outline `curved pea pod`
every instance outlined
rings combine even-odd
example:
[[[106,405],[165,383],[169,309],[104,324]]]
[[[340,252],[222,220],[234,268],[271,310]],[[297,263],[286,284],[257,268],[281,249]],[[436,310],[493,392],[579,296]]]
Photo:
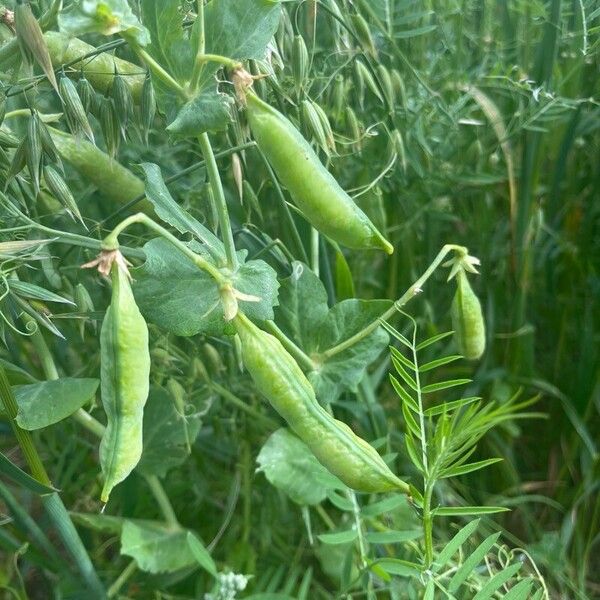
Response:
[[[459,351],[464,357],[470,360],[479,359],[485,350],[485,325],[480,302],[471,287],[465,272],[461,268],[456,275],[457,289],[451,308],[451,314],[455,338]]]
[[[285,116],[252,93],[246,95],[248,119],[251,130],[258,145],[270,162],[279,178],[289,191],[294,201],[306,218],[316,229],[336,242],[353,249],[382,249],[391,255],[393,247],[385,238],[322,164],[310,145]]]
[[[101,352],[101,389],[102,403],[107,416],[107,426],[100,444],[100,461],[105,480],[100,499],[106,503],[113,488],[127,477],[138,463],[142,452],[142,438],[143,410],[149,391],[150,358],[148,346],[148,331],[147,326],[134,300],[126,267],[122,258],[114,261],[111,267],[112,297],[102,325],[100,338]]]
[[[276,338],[258,328],[243,313],[239,312],[233,321],[241,342],[243,363],[255,383],[257,390],[267,398],[275,410],[285,419],[292,429],[310,449],[321,464],[348,486],[358,491],[373,493],[397,490],[408,493],[409,487],[405,482],[395,476],[374,448],[358,436],[345,424],[333,418],[317,401],[312,386],[296,362]]]

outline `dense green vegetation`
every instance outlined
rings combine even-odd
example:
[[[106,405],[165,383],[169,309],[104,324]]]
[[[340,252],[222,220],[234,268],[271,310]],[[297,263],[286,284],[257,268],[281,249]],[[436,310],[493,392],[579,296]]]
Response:
[[[335,598],[571,599],[600,597],[599,389],[600,115],[599,99],[600,5],[597,0],[408,0],[81,0],[39,0],[0,7],[0,183],[0,589],[6,598],[320,599]]]

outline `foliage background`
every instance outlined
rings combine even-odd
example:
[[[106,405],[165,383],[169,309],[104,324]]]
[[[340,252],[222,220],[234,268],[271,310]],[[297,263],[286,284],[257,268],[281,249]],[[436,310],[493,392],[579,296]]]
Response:
[[[600,511],[598,488],[598,295],[600,155],[598,87],[600,5],[594,0],[359,2],[286,2],[269,61],[256,61],[251,67],[271,73],[255,87],[297,122],[307,137],[314,133],[293,105],[309,97],[325,108],[334,132],[336,151],[316,145],[346,190],[360,191],[381,176],[358,201],[393,242],[397,252],[389,259],[371,253],[345,252],[352,276],[352,287],[334,250],[321,242],[320,275],[332,303],[334,297],[397,298],[426,268],[445,242],[466,245],[483,263],[475,285],[486,315],[488,351],[477,365],[463,362],[446,367],[444,376],[473,378],[466,393],[503,403],[519,388],[542,396],[536,408],[548,418],[506,423],[483,439],[477,456],[502,456],[506,460],[478,473],[446,482],[439,494],[469,504],[510,506],[513,511],[485,519],[490,532],[500,528],[507,545],[525,549],[542,571],[553,598],[598,597],[598,539]],[[271,431],[274,415],[248,388],[248,381],[235,369],[232,350],[219,339],[180,338],[151,327],[154,395],[160,396],[173,379],[185,393],[187,414],[197,435],[188,455],[177,428],[172,469],[159,472],[180,524],[198,532],[219,564],[253,576],[249,590],[298,596],[300,582],[310,573],[308,598],[335,595],[343,557],[339,546],[309,545],[305,512],[255,471],[257,453]],[[271,182],[255,153],[242,151],[243,174],[258,196],[258,205],[239,201],[231,157],[219,160],[238,247],[265,258],[283,277],[290,274],[289,251],[299,258]],[[84,283],[97,306],[81,338],[78,320],[61,313],[53,321],[67,339],[43,334],[61,373],[83,377],[98,374],[98,356],[95,329],[109,296],[93,275],[77,268],[93,255],[89,250],[58,244],[51,246],[57,293],[67,294],[75,283]],[[68,509],[81,513],[98,513],[96,440],[70,419],[39,434],[44,459]],[[384,352],[357,394],[344,392],[333,406],[369,440],[390,433],[395,450],[404,425],[398,399],[386,378],[391,365]],[[143,162],[159,163],[165,179],[198,162],[197,141],[169,137],[159,114],[146,147],[134,133],[119,149],[118,161],[130,167]],[[130,597],[192,597],[210,589],[205,575],[182,573],[149,576],[137,571],[122,591]],[[439,272],[408,308],[424,337],[448,330],[452,288]],[[57,584],[50,570],[30,565],[27,554],[15,562],[14,551],[28,536],[9,519],[2,529],[4,582],[15,582],[20,570],[30,594]],[[66,177],[93,238],[108,232],[115,207],[70,168]],[[172,196],[198,220],[214,226],[202,168],[168,185]],[[134,474],[114,492],[118,512],[131,518],[155,518],[160,514],[142,476]],[[113,581],[130,561],[118,552],[117,535],[85,530],[85,542],[104,579]],[[43,371],[29,341],[7,332],[2,358],[43,380]],[[48,85],[10,99],[10,111],[33,104],[42,112],[60,112],[60,104]],[[293,34],[303,35],[311,58],[308,76],[299,84],[294,74]],[[242,117],[212,137],[216,152],[246,141]],[[35,219],[60,230],[82,231],[53,209],[40,205],[31,209]],[[396,85],[387,97],[378,64],[400,72],[404,91]],[[174,418],[171,403],[151,398],[148,409],[158,422]],[[33,518],[41,518],[35,496],[13,489]],[[357,12],[370,24],[371,39],[353,35]],[[368,66],[375,83],[361,88],[356,57]],[[122,241],[138,247],[151,235],[134,229]],[[6,68],[4,80],[19,87],[29,75]],[[321,507],[311,513],[315,533],[328,529]],[[441,520],[437,540],[449,540],[457,524]],[[47,274],[38,269],[28,274],[29,279],[52,290]],[[3,451],[14,457],[14,443],[4,422]],[[400,451],[396,471],[410,474],[411,467]],[[393,325],[407,334],[411,323],[398,316]],[[310,231],[296,218],[306,249]],[[120,46],[116,54],[135,62],[133,52]],[[180,18],[192,17],[193,5],[183,4]],[[358,132],[347,115],[351,106],[359,120]],[[107,40],[93,33],[85,39],[96,45]],[[222,392],[204,383],[206,371]],[[23,134],[23,123],[14,120],[13,132]],[[227,391],[244,400],[244,408],[230,399]],[[170,461],[159,447],[160,463]],[[335,521],[345,518],[329,507]],[[25,381],[13,372],[13,384]]]

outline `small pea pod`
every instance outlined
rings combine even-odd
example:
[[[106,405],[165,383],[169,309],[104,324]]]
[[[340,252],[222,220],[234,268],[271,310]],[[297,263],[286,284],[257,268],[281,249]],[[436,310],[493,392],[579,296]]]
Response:
[[[481,357],[485,349],[485,325],[480,302],[471,287],[466,274],[461,268],[456,274],[457,290],[452,303],[451,315],[456,342],[460,353],[469,360],[475,360]]]
[[[308,221],[318,230],[335,241],[350,248],[359,249],[383,249],[390,255],[393,251],[393,247],[322,164],[310,145],[285,116],[261,100],[252,91],[246,94],[248,120],[256,142],[273,167],[277,175],[289,191],[293,199]]]
[[[344,423],[335,419],[318,403],[312,386],[296,362],[275,337],[259,329],[243,313],[238,312],[233,321],[241,342],[243,362],[258,389],[312,451],[321,464],[348,486],[358,491],[373,493],[397,490],[408,493],[409,489],[406,483],[394,475],[375,449],[357,435]]]
[[[112,297],[102,325],[100,338],[101,352],[101,389],[102,403],[107,416],[107,427],[100,444],[100,461],[105,480],[101,496],[102,502],[107,502],[112,489],[129,475],[139,461],[142,451],[143,410],[149,390],[150,356],[148,346],[148,331],[147,326],[134,300],[124,259],[119,254],[110,267],[112,283]]]

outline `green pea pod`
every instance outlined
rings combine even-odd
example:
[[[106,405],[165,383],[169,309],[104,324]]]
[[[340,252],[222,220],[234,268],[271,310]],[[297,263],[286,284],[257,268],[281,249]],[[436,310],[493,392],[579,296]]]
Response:
[[[451,315],[456,342],[460,353],[469,360],[475,360],[481,357],[485,349],[485,325],[480,302],[471,287],[465,272],[461,268],[456,275],[457,289],[451,308]]]
[[[296,362],[275,337],[259,329],[239,311],[233,321],[241,342],[243,362],[258,389],[312,451],[321,464],[348,486],[358,491],[373,493],[397,490],[408,493],[408,485],[393,474],[376,450],[352,431],[346,424],[333,418],[317,401],[312,386]]]
[[[257,143],[268,159],[280,179],[290,192],[294,201],[307,219],[315,228],[333,240],[347,247],[357,249],[383,249],[390,255],[393,251],[393,247],[383,236],[322,164],[310,145],[284,115],[261,100],[250,91],[247,95],[247,110],[250,127]]]
[[[102,403],[107,416],[107,427],[100,444],[100,461],[105,480],[100,500],[106,503],[113,488],[128,476],[138,463],[142,452],[142,438],[143,410],[149,391],[150,358],[148,346],[148,331],[147,326],[134,300],[126,267],[122,258],[116,258],[111,267],[112,297],[101,328],[101,389]]]

